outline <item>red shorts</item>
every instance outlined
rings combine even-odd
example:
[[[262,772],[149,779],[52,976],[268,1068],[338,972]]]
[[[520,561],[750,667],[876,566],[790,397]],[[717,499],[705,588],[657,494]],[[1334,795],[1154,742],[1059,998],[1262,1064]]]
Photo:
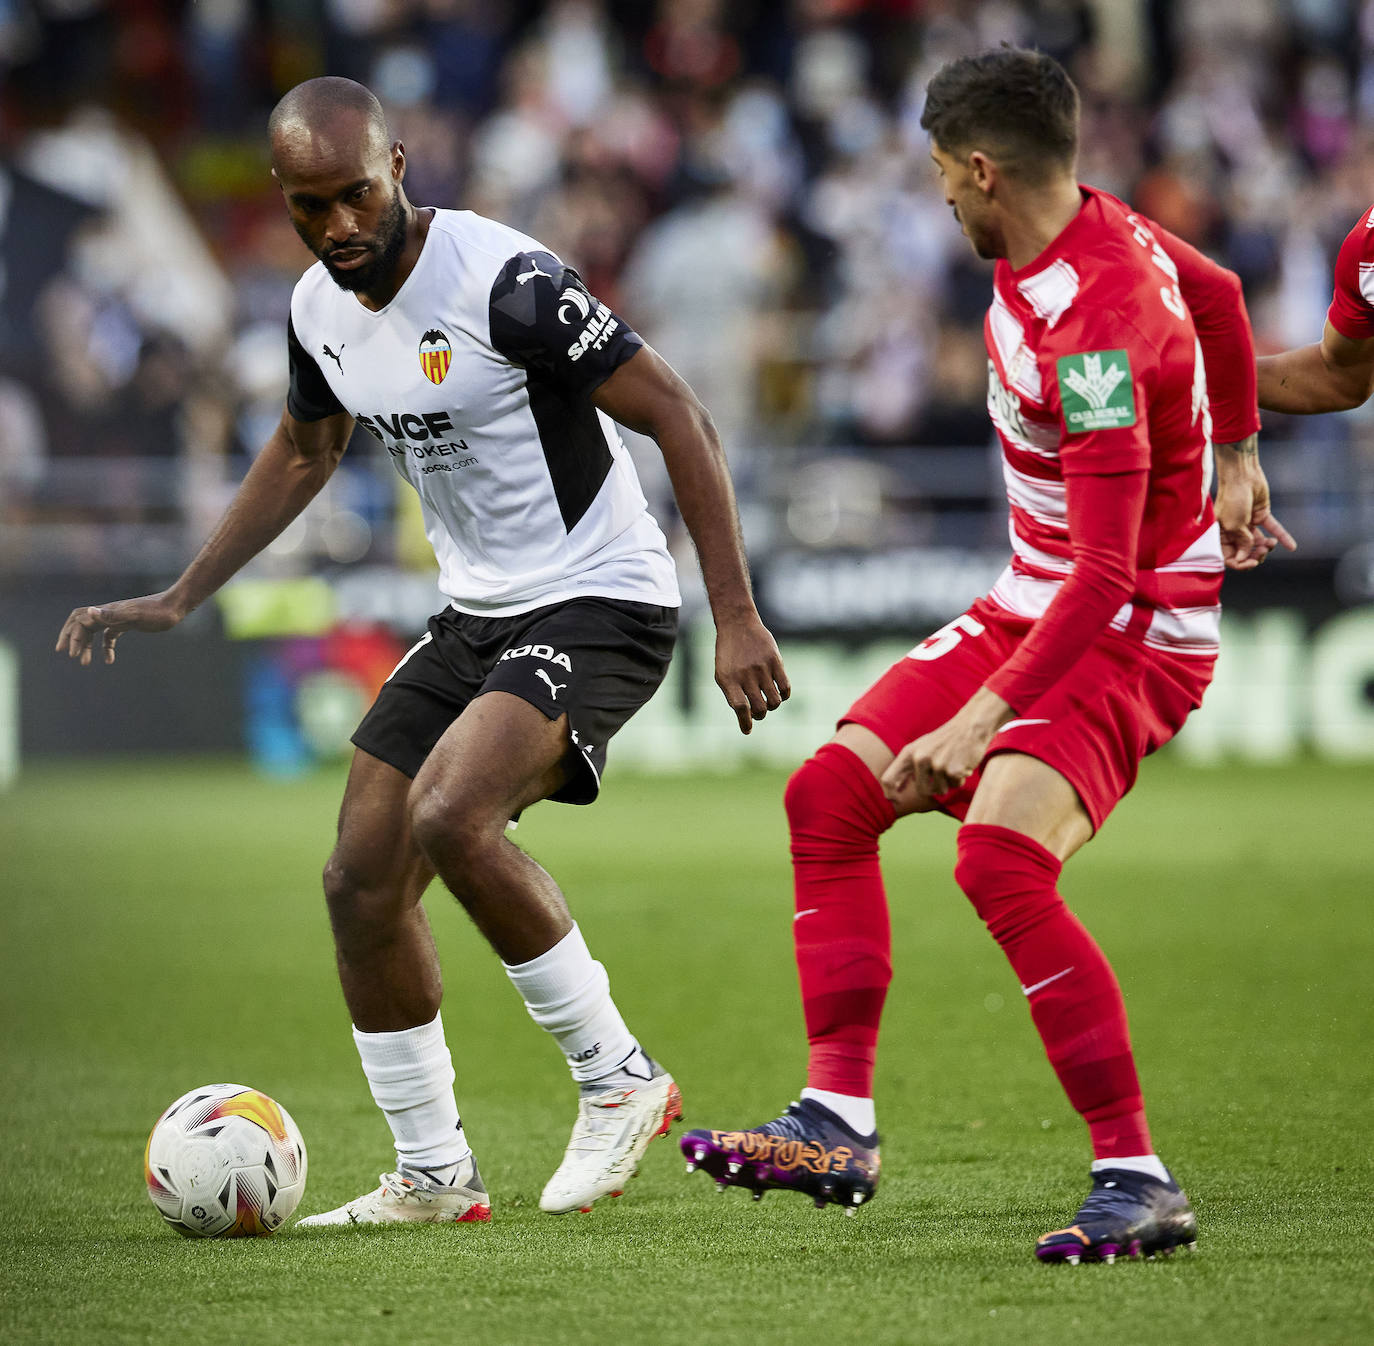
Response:
[[[1169,740],[1198,705],[1213,673],[1214,658],[1167,654],[1110,631],[1099,638],[1052,689],[995,735],[984,759],[1001,752],[1020,752],[1044,761],[1066,778],[1078,793],[1096,830],[1135,781],[1140,760]],[[857,701],[839,723],[857,723],[876,734],[895,754],[908,743],[948,721],[1016,649],[1033,624],[980,597],[965,614],[946,625],[893,666]],[[956,818],[964,818],[981,775],[981,767],[959,788],[939,798],[939,807]]]

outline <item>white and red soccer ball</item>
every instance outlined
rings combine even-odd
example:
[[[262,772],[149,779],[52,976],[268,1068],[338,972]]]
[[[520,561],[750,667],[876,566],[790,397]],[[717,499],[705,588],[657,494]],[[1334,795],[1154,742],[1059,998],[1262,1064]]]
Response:
[[[304,1192],[307,1168],[306,1148],[298,1127],[284,1108],[262,1092],[240,1085],[215,1084],[193,1089],[174,1102],[159,1118],[149,1137],[145,1153],[145,1177],[150,1198],[168,1224],[185,1236],[213,1238],[255,1237],[271,1234],[294,1212]]]

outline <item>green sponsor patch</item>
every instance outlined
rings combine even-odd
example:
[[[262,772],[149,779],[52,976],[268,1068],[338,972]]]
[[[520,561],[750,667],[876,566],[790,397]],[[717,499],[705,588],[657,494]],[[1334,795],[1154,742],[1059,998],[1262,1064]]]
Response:
[[[1129,359],[1126,351],[1119,349],[1063,356],[1057,362],[1058,380],[1066,432],[1073,433],[1129,427],[1135,424],[1137,419]]]

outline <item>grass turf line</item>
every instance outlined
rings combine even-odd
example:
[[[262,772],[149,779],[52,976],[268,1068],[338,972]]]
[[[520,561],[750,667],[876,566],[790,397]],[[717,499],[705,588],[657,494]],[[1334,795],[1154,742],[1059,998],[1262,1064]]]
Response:
[[[1073,1269],[1037,1267],[1028,1250],[1036,1234],[1063,1221],[1086,1190],[1086,1140],[1046,1066],[1011,973],[952,883],[952,827],[940,819],[907,821],[884,841],[897,967],[878,1067],[885,1170],[879,1200],[852,1219],[773,1193],[760,1206],[682,1174],[674,1143],[656,1142],[626,1196],[585,1217],[540,1214],[537,1193],[559,1159],[576,1100],[557,1054],[526,1019],[493,957],[439,888],[428,899],[448,983],[445,1011],[465,1120],[496,1202],[491,1227],[288,1233],[261,1242],[185,1243],[161,1224],[141,1188],[145,1133],[166,1103],[193,1085],[227,1078],[266,1089],[293,1111],[311,1150],[305,1214],[358,1195],[388,1161],[388,1137],[359,1070],[337,986],[318,880],[343,780],[337,771],[282,785],[216,762],[37,768],[0,805],[5,896],[0,901],[0,1340],[134,1342],[201,1334],[231,1341],[596,1342],[631,1331],[692,1343],[1047,1341],[1064,1336],[1171,1334],[1209,1343],[1346,1343],[1374,1338],[1369,1279],[1370,940],[1367,897],[1374,845],[1350,820],[1374,816],[1374,771],[1301,765],[1270,774],[1194,771],[1161,759],[1098,839],[1067,867],[1063,891],[1112,956],[1125,987],[1156,1139],[1200,1211],[1201,1252],[1187,1261]],[[546,806],[530,811],[515,836],[560,880],[632,1026],[683,1083],[688,1125],[751,1125],[776,1114],[800,1086],[804,1049],[790,949],[790,898],[780,774],[635,780],[611,774],[605,798],[591,811]]]

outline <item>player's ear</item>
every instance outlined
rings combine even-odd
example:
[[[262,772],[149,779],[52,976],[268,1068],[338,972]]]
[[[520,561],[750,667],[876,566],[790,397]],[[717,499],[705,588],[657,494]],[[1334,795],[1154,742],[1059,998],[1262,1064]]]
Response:
[[[996,164],[992,159],[981,151],[974,150],[970,153],[968,161],[969,172],[973,182],[978,189],[986,194],[990,193],[995,182],[997,174]]]
[[[391,174],[394,182],[399,184],[403,180],[405,172],[405,153],[403,143],[398,140],[391,146]]]

